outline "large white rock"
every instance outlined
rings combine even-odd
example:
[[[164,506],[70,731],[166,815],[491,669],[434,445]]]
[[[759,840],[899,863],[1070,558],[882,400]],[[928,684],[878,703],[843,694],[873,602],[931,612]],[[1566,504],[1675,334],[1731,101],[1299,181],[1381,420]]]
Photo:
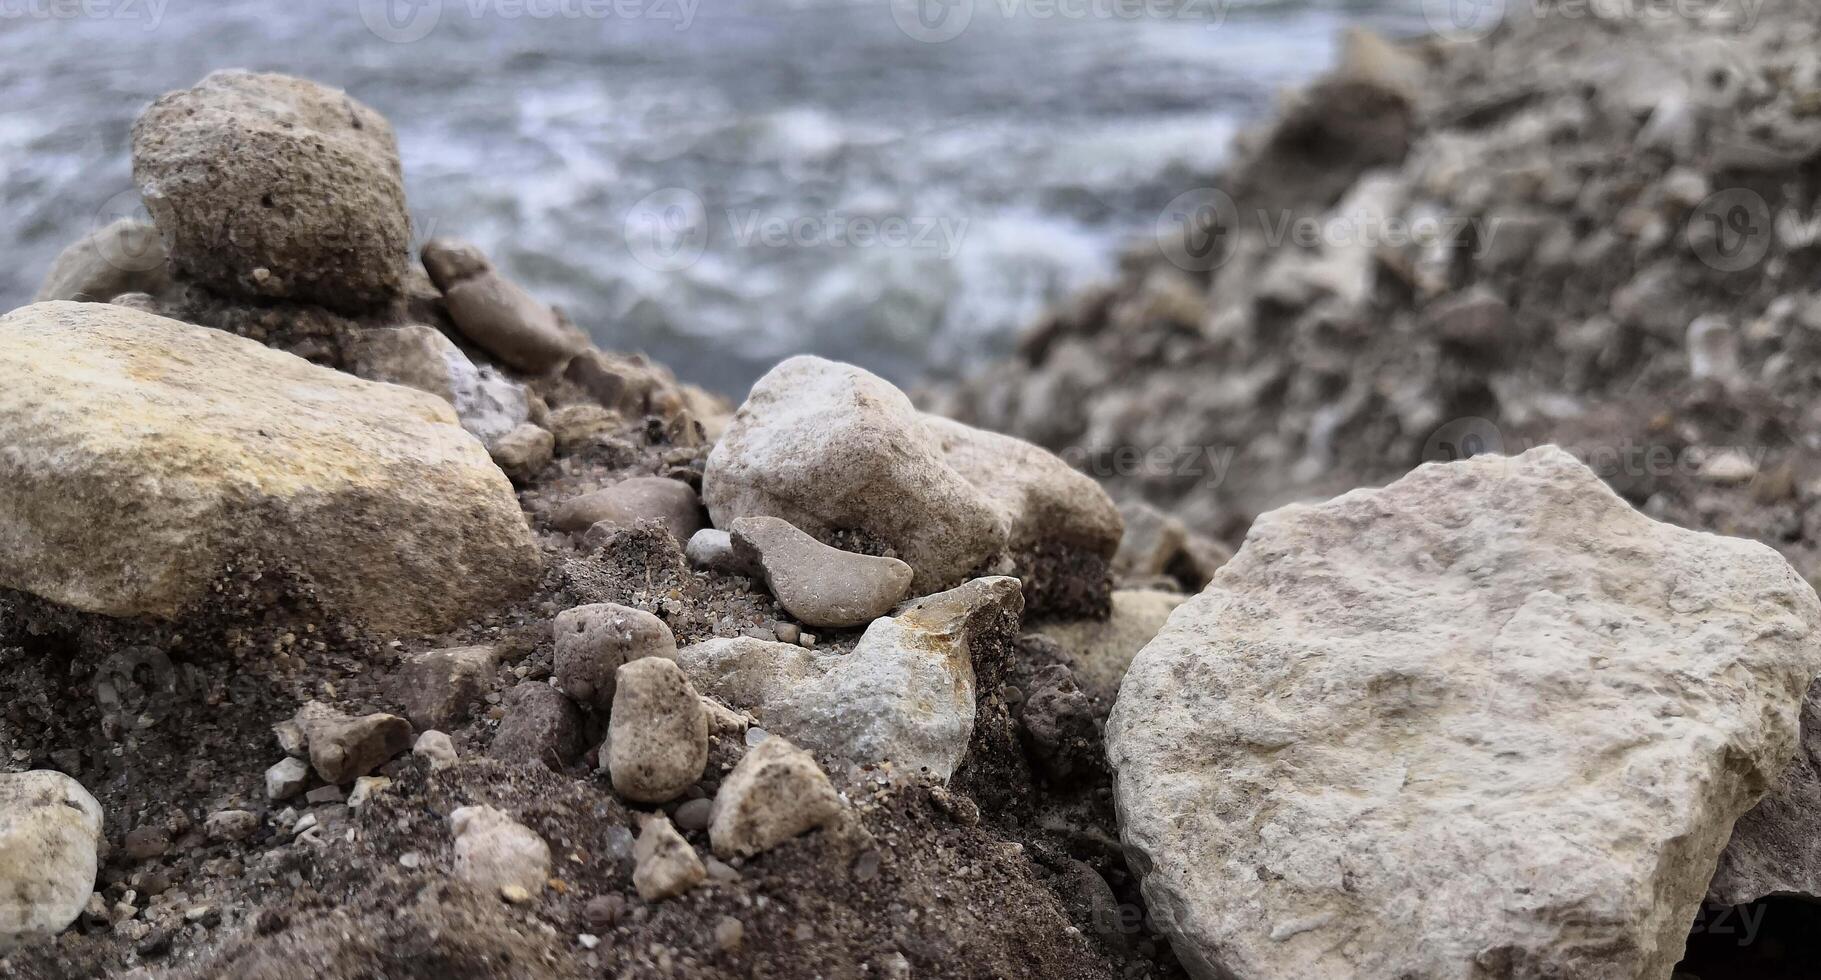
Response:
[[[1547,446],[1519,457],[1425,465],[1389,487],[1267,513],[1206,591],[1178,610],[1129,668],[1107,728],[1122,833],[1150,906],[1193,975],[1236,980],[1295,978],[1669,978],[1732,824],[1776,779],[1793,754],[1801,696],[1821,665],[1821,601],[1779,555],[1763,545],[1660,525],[1633,510],[1569,455]]]
[[[0,774],[0,952],[21,941],[60,932],[77,919],[92,893],[98,868],[98,850],[104,818],[98,802],[76,780],[51,770]]]
[[[801,745],[862,766],[890,761],[899,773],[925,772],[946,782],[964,757],[973,731],[976,707],[973,649],[977,643],[1008,643],[1015,633],[1023,602],[1017,579],[993,576],[909,604],[895,616],[874,620],[850,654],[809,651],[794,645],[744,638],[716,638],[679,650],[677,660],[699,691],[754,713],[762,726]]]
[[[775,516],[830,544],[837,532],[858,532],[912,567],[915,595],[947,588],[1006,559],[1014,562],[1033,607],[1080,606],[1084,612],[1103,613],[1108,589],[1107,565],[1118,546],[1122,527],[1118,511],[1097,484],[1053,455],[1028,443],[920,413],[897,387],[861,368],[808,355],[782,361],[756,383],[706,462],[702,495],[716,528],[729,529],[741,517]]]
[[[111,305],[53,302],[24,307],[0,318],[0,584],[98,614],[170,617],[208,595],[211,583],[238,554],[251,553],[298,568],[309,576],[324,607],[382,630],[441,630],[522,592],[537,576],[541,559],[509,483],[444,401],[421,392],[360,380],[230,334]]]

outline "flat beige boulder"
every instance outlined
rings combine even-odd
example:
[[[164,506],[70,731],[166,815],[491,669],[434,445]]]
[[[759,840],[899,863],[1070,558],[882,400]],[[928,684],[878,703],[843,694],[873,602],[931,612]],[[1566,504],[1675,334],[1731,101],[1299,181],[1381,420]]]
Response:
[[[1317,506],[1290,506],[1260,517],[1239,553],[1205,592],[1182,606],[1130,667],[1106,729],[1122,835],[1150,907],[1191,975],[1229,980],[1534,977],[1562,980],[1669,980],[1733,824],[1776,780],[1794,755],[1802,696],[1821,665],[1821,600],[1780,555],[1764,545],[1661,525],[1636,512],[1566,452],[1547,446],[1519,456],[1425,465],[1385,489],[1356,491]]]
[[[436,631],[456,624],[527,591],[540,570],[540,556],[509,483],[444,400],[401,387],[364,381],[233,335],[117,306],[53,301],[26,307],[0,318],[0,587],[22,590],[68,606],[109,615],[172,618],[208,595],[211,584],[237,556],[250,554],[295,568],[308,576],[325,610],[385,631]]]

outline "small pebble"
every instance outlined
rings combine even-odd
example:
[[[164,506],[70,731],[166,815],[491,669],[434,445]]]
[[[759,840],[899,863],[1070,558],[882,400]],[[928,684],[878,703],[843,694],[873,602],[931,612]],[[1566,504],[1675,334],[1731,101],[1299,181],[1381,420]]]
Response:
[[[764,729],[757,726],[752,726],[747,729],[744,737],[745,743],[748,747],[752,747],[756,746],[768,738],[770,733]]]
[[[679,829],[686,831],[702,831],[707,829],[712,808],[712,802],[706,798],[689,800],[677,808],[674,815],[674,822]]]
[[[620,894],[610,894],[596,897],[588,902],[584,909],[584,916],[591,926],[604,930],[614,925],[623,917],[626,910],[626,899]]]
[[[732,953],[738,950],[742,944],[744,936],[744,927],[741,921],[730,916],[723,916],[717,923],[714,929],[715,940],[718,947],[724,952]]]

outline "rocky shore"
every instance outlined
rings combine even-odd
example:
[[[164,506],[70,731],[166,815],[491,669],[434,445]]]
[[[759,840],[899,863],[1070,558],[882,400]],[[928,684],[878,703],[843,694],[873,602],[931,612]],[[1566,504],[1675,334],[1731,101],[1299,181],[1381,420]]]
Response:
[[[1821,901],[1821,795],[1810,685],[1821,672],[1821,497],[1812,239],[1792,216],[1812,203],[1821,142],[1821,18],[1769,8],[1753,24],[1515,16],[1486,42],[1394,45],[1357,34],[1333,75],[1295,97],[1113,282],[1034,326],[1015,360],[917,400],[861,368],[806,355],[778,363],[735,407],[635,354],[606,351],[466,243],[441,237],[413,249],[391,126],[352,95],[290,77],[220,71],[149,106],[133,130],[133,169],[153,221],[103,227],[60,256],[35,303],[0,318],[0,885],[0,974],[34,978],[981,977],[1795,977],[1807,968],[1803,895]],[[1427,222],[1449,235],[1385,237]]]

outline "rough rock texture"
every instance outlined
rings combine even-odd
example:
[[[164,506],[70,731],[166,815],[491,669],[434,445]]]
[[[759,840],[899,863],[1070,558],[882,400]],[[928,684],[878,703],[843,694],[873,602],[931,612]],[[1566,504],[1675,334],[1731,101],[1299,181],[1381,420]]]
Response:
[[[469,703],[479,698],[485,691],[499,660],[499,651],[493,646],[478,645],[430,650],[416,656],[400,672],[394,684],[398,699],[405,707],[405,715],[416,730],[447,729],[467,718]]]
[[[353,312],[398,296],[409,257],[409,224],[396,142],[391,126],[376,112],[338,90],[289,76],[229,70],[213,72],[191,89],[161,95],[137,120],[132,132],[134,178],[178,274],[225,293],[301,300]]]
[[[62,773],[40,770],[21,773],[0,773],[0,952],[24,939],[59,933],[80,915],[93,892],[99,862],[98,849],[104,824],[101,806],[79,783]]]
[[[968,749],[976,712],[975,673],[969,646],[979,631],[1008,619],[1015,624],[1023,605],[1016,578],[995,577],[975,580],[950,591],[916,601],[892,617],[874,620],[851,653],[819,653],[791,645],[746,638],[716,638],[685,648],[676,657],[700,691],[753,712],[765,728],[821,752],[862,766],[890,761],[898,772],[926,771],[934,779],[948,781]]]
[[[647,902],[657,902],[680,895],[703,881],[706,876],[705,866],[694,850],[661,812],[643,817],[639,835],[634,847],[635,868],[632,879],[639,896]]]
[[[489,756],[503,761],[522,764],[536,762],[558,772],[583,753],[582,716],[576,705],[560,691],[543,681],[524,681],[511,688],[504,697],[504,715],[488,751]]]
[[[1568,454],[1547,446],[1522,455],[1425,466],[1389,487],[1266,514],[1210,589],[1186,605],[1132,665],[1106,729],[1123,834],[1151,907],[1193,974],[1220,978],[1537,976],[1668,978],[1732,824],[1778,778],[1795,749],[1797,708],[1821,661],[1821,601],[1782,559],[1762,545],[1659,525],[1631,509]]]
[[[784,521],[773,517],[756,516],[737,519],[729,530],[735,566],[756,569],[781,606],[800,622],[813,627],[848,628],[865,624],[889,612],[905,596],[914,575],[909,565],[895,558],[857,554],[828,546]]]
[[[1737,821],[1709,888],[1709,900],[1724,905],[1739,905],[1773,895],[1799,895],[1821,900],[1821,680],[1809,688],[1801,710],[1801,732],[1797,755],[1773,790]]]
[[[843,804],[827,777],[810,754],[774,734],[749,750],[723,781],[711,807],[709,831],[713,851],[722,858],[749,857],[840,818]]]
[[[458,807],[450,816],[450,826],[454,836],[453,869],[455,876],[483,890],[497,894],[515,887],[532,896],[541,892],[551,871],[552,857],[549,846],[538,834],[498,809],[483,805]]]
[[[1114,697],[1129,665],[1141,649],[1155,637],[1175,609],[1189,599],[1186,595],[1155,590],[1133,589],[1112,592],[1110,615],[1105,620],[1077,619],[1046,622],[1031,630],[1050,637],[1068,653],[1075,678],[1090,693],[1110,700]]]
[[[552,461],[555,443],[552,432],[533,424],[524,423],[488,443],[490,458],[516,483],[528,483],[533,481],[539,471]]]
[[[0,317],[0,538],[0,583],[87,611],[171,618],[209,594],[210,584],[236,556],[252,552],[292,566],[308,577],[324,607],[382,630],[443,629],[528,589],[541,562],[510,485],[443,402],[419,393],[356,379],[231,335],[111,305],[45,302]]]
[[[437,238],[423,246],[423,262],[433,282],[443,293],[449,317],[468,340],[512,367],[535,375],[556,369],[588,346],[584,337],[566,327],[551,308],[496,271],[474,245]]]
[[[663,477],[635,477],[564,501],[552,510],[550,520],[554,527],[567,531],[585,531],[603,521],[616,528],[631,528],[642,520],[662,521],[681,544],[685,544],[705,523],[699,498],[694,489],[684,481]]]
[[[319,777],[329,784],[342,785],[371,772],[411,746],[411,728],[405,719],[384,712],[351,717],[321,702],[311,701],[302,706],[292,720],[273,726],[280,745],[290,756],[308,758]]]
[[[399,384],[433,394],[452,404],[464,427],[488,446],[528,421],[531,413],[527,389],[490,366],[478,366],[439,330],[422,324],[363,330],[352,344],[349,359],[354,374],[367,379]]]
[[[700,698],[674,659],[647,657],[623,664],[618,670],[604,758],[615,790],[628,799],[644,803],[664,803],[676,798],[690,785],[701,778],[708,759],[708,719]]]
[[[946,463],[988,498],[1008,529],[1007,545],[1029,604],[1035,609],[1059,609],[1089,614],[1102,612],[1109,588],[1108,567],[1121,542],[1123,527],[1121,515],[1107,494],[1092,478],[1075,470],[1057,456],[1020,439],[968,426],[934,415],[924,415],[923,424],[936,437]]]
[[[857,367],[808,356],[786,359],[757,382],[707,460],[702,495],[716,527],[726,529],[745,516],[775,516],[826,542],[838,531],[856,531],[883,545],[914,568],[914,588],[923,593],[950,586],[1003,551],[1009,530],[991,502],[943,460],[940,446],[906,396],[889,383]]]
[[[861,368],[810,356],[786,359],[758,381],[707,459],[702,493],[715,526],[726,530],[741,516],[776,516],[826,543],[850,532],[912,566],[914,592],[926,595],[1009,558],[1016,559],[1034,607],[1055,606],[1102,612],[1108,585],[1105,566],[1119,544],[1117,510],[1093,482],[1035,446],[919,413],[901,390]]]
[[[677,650],[674,636],[666,624],[650,612],[612,603],[597,603],[567,609],[555,618],[553,629],[555,644],[554,661],[557,686],[576,701],[606,711],[612,707],[617,673],[622,664],[650,656],[676,660]]]
[[[107,302],[122,294],[135,293],[156,294],[170,285],[163,246],[155,226],[132,218],[123,218],[93,232],[67,247],[54,261],[34,298],[34,302],[61,300],[89,302]]]

